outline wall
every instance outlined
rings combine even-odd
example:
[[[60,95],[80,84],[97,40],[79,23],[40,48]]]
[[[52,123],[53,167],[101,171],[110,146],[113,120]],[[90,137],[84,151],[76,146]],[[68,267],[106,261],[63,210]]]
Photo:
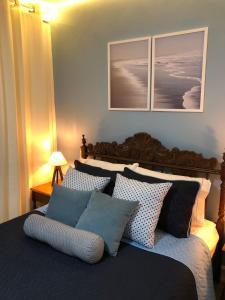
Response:
[[[52,25],[56,107],[58,139],[58,148],[62,150],[68,160],[72,160],[79,155],[79,148],[81,141],[81,134],[85,133],[90,143],[99,140],[111,141],[115,140],[120,141],[136,132],[145,131],[160,139],[168,147],[178,146],[178,147],[202,152],[207,156],[216,156],[220,159],[225,146],[225,23],[224,19],[225,5],[225,0],[154,0],[94,0],[83,4],[76,5],[64,11],[60,19]],[[208,51],[204,113],[135,112],[108,111],[107,106],[107,42],[111,41],[190,29],[209,26]],[[215,209],[211,209],[212,214],[216,213]]]

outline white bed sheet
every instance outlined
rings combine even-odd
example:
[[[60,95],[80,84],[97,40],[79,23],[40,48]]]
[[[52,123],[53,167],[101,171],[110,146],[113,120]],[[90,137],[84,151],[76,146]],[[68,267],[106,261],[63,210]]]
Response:
[[[192,227],[191,229],[191,233],[199,238],[204,241],[208,248],[210,252],[211,257],[212,257],[216,249],[216,246],[219,240],[219,236],[217,231],[216,228],[216,224],[213,222],[206,219],[205,218],[203,226],[199,227]]]

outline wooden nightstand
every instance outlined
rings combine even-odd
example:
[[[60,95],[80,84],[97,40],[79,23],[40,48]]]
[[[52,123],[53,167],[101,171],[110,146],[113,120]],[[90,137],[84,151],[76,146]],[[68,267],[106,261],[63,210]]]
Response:
[[[48,203],[51,195],[52,193],[52,187],[51,182],[50,182],[37,186],[31,188],[32,193],[32,197],[33,209],[36,209],[37,207],[37,201],[40,205],[38,206],[42,206]]]

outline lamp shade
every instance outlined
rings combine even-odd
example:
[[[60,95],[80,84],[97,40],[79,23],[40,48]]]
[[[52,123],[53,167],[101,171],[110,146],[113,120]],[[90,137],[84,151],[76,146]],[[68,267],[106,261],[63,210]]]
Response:
[[[62,166],[67,164],[67,162],[62,153],[60,152],[53,152],[50,157],[48,163],[52,165],[53,166]]]

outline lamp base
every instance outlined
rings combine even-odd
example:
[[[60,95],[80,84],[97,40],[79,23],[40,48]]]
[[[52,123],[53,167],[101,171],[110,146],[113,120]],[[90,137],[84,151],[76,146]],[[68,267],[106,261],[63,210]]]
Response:
[[[52,185],[53,187],[54,183],[57,183],[58,185],[59,181],[59,176],[61,181],[63,180],[63,174],[61,168],[61,166],[55,166],[54,169],[52,181]]]

